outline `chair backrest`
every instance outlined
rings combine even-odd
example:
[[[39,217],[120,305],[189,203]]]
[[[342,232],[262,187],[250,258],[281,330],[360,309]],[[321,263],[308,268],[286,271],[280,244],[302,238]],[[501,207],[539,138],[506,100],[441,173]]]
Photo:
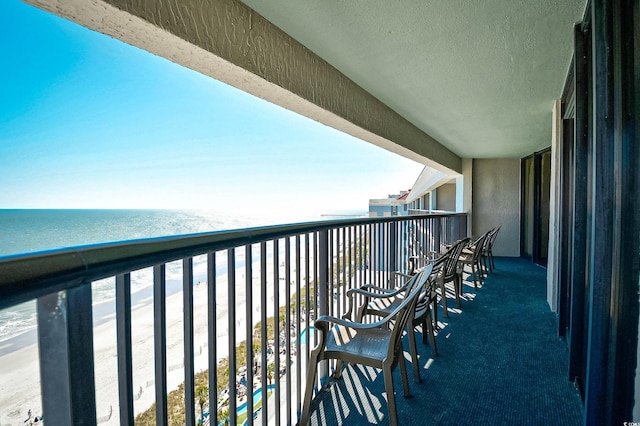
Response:
[[[402,341],[403,332],[409,318],[413,318],[415,312],[415,308],[419,297],[423,290],[433,269],[433,265],[428,265],[415,275],[415,280],[404,299],[386,318],[393,317],[395,318],[392,330],[391,339],[387,356],[393,357]]]
[[[420,277],[420,275],[425,268],[421,268],[415,270],[407,280],[398,290],[400,290],[403,298],[408,297],[412,290],[415,286],[417,281]]]
[[[414,311],[414,318],[421,318],[425,315],[427,310],[430,309],[430,304],[434,297],[437,297],[436,289],[438,284],[436,279],[439,271],[434,267],[429,275],[425,284],[418,298]]]
[[[470,238],[467,237],[459,240],[451,246],[447,253],[447,258],[443,266],[443,271],[444,277],[449,277],[456,273],[457,273],[457,265],[461,254],[463,249],[469,244]]]
[[[499,226],[490,231],[489,235],[486,240],[485,245],[484,251],[487,252],[491,251],[493,245],[497,236],[499,230],[500,230],[501,226]]]
[[[489,235],[492,230],[489,230],[474,242],[473,259],[475,260],[479,258],[482,254],[485,248],[485,242],[489,236]]]
[[[410,275],[417,273],[419,268],[425,267],[427,257],[422,248],[422,245],[416,234],[413,234],[409,241],[408,263],[407,264],[406,273]]]

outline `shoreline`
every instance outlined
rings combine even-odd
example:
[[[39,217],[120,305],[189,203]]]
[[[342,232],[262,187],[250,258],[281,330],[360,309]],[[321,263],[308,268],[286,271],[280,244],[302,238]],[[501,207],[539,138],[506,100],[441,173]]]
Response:
[[[0,357],[29,346],[37,344],[38,340],[37,331],[37,325],[31,328],[0,342]],[[93,305],[93,319],[94,329],[99,326],[115,318],[115,299],[109,299]],[[136,292],[131,294],[132,304],[132,309],[138,304],[147,299],[151,299],[148,303],[152,303],[152,287],[146,287]],[[181,283],[176,283],[170,286],[167,281],[167,297],[182,291]]]

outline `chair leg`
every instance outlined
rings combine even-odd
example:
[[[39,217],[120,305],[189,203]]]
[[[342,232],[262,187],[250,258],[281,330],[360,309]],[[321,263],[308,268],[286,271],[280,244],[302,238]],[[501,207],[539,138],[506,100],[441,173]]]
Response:
[[[383,373],[385,385],[385,389],[387,394],[387,398],[389,414],[389,422],[390,426],[398,426],[397,411],[393,383],[391,368],[390,366],[383,366]],[[400,362],[404,361],[403,356]]]
[[[483,283],[484,275],[484,270],[481,263],[479,259],[478,258],[477,265],[478,272],[480,284],[482,287]]]
[[[423,338],[426,343],[426,333],[430,334],[429,335],[430,343],[432,350],[433,356],[438,356],[438,353],[435,338],[435,334],[433,326],[430,315],[427,315],[424,321],[423,326],[423,333]]]
[[[462,281],[464,281],[464,277],[465,267],[469,266],[470,268],[471,266],[471,273],[469,273],[469,277],[468,278],[469,280],[472,275],[474,279],[474,286],[475,284],[475,275],[473,272],[473,263],[471,262],[468,263],[464,263],[462,267],[461,276]]]
[[[456,303],[458,308],[461,308],[460,293],[460,287],[458,283],[458,279],[457,274],[455,277],[454,275],[454,279],[453,283],[455,291]]]
[[[437,331],[439,329],[438,322],[438,312],[437,299],[437,295],[435,299],[434,299],[432,308],[433,310],[433,318],[435,326],[434,326]]]
[[[400,365],[400,369],[403,388],[404,396],[405,398],[411,396],[408,379],[408,375],[407,370],[406,361],[402,352],[397,355]],[[393,389],[393,382],[392,387]]]
[[[489,275],[489,268],[487,264],[487,259],[484,255],[480,260],[480,264],[482,268],[483,274],[485,277]]]
[[[441,281],[440,284],[442,296],[442,301],[444,316],[446,318],[448,318],[448,312],[446,296],[446,290],[444,282],[445,281]]]
[[[301,426],[305,426],[309,424],[310,418],[310,406],[313,394],[314,387],[315,383],[315,378],[317,370],[318,354],[312,352],[310,356],[308,372],[304,395],[303,408],[299,424]]]
[[[419,367],[419,363],[417,351],[417,346],[415,336],[415,330],[412,324],[410,322],[407,327],[408,327],[408,336],[409,340],[410,352],[412,360],[412,364],[414,377],[414,380],[417,384],[421,382]]]
[[[476,270],[475,263],[471,263],[472,272],[474,284],[474,287],[477,291],[478,287],[476,277]]]
[[[431,308],[428,308],[428,311],[423,320],[422,325],[423,330],[422,337],[422,341],[423,345],[428,343],[427,328],[427,317],[431,318],[430,317],[431,313]]]

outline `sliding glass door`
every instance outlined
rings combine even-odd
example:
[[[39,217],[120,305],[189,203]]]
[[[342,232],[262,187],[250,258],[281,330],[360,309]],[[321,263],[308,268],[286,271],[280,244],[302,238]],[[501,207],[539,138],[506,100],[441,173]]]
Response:
[[[549,226],[549,211],[551,164],[551,152],[550,148],[521,159],[521,174],[522,178],[521,199],[521,255],[546,267],[548,254]]]

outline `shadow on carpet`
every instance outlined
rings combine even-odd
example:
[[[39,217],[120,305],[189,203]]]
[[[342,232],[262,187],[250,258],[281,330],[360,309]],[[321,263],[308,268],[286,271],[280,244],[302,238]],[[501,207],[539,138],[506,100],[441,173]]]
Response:
[[[452,293],[448,296],[449,318],[443,318],[441,310],[438,317],[440,329],[436,338],[439,356],[433,358],[430,347],[421,344],[421,336],[417,335],[419,348],[422,383],[415,383],[408,364],[412,398],[403,398],[399,368],[394,373],[399,425],[492,425],[511,424],[582,425],[582,403],[577,391],[568,379],[568,352],[565,342],[558,337],[558,317],[551,312],[546,301],[546,270],[520,258],[496,258],[496,269],[486,278],[483,286],[476,291],[466,276],[461,310],[456,309]],[[388,424],[388,413],[383,378],[380,371],[359,366],[347,366],[341,380],[330,379],[328,385],[317,394],[312,403],[311,425],[337,425]],[[405,356],[409,363],[408,344],[405,337]]]

